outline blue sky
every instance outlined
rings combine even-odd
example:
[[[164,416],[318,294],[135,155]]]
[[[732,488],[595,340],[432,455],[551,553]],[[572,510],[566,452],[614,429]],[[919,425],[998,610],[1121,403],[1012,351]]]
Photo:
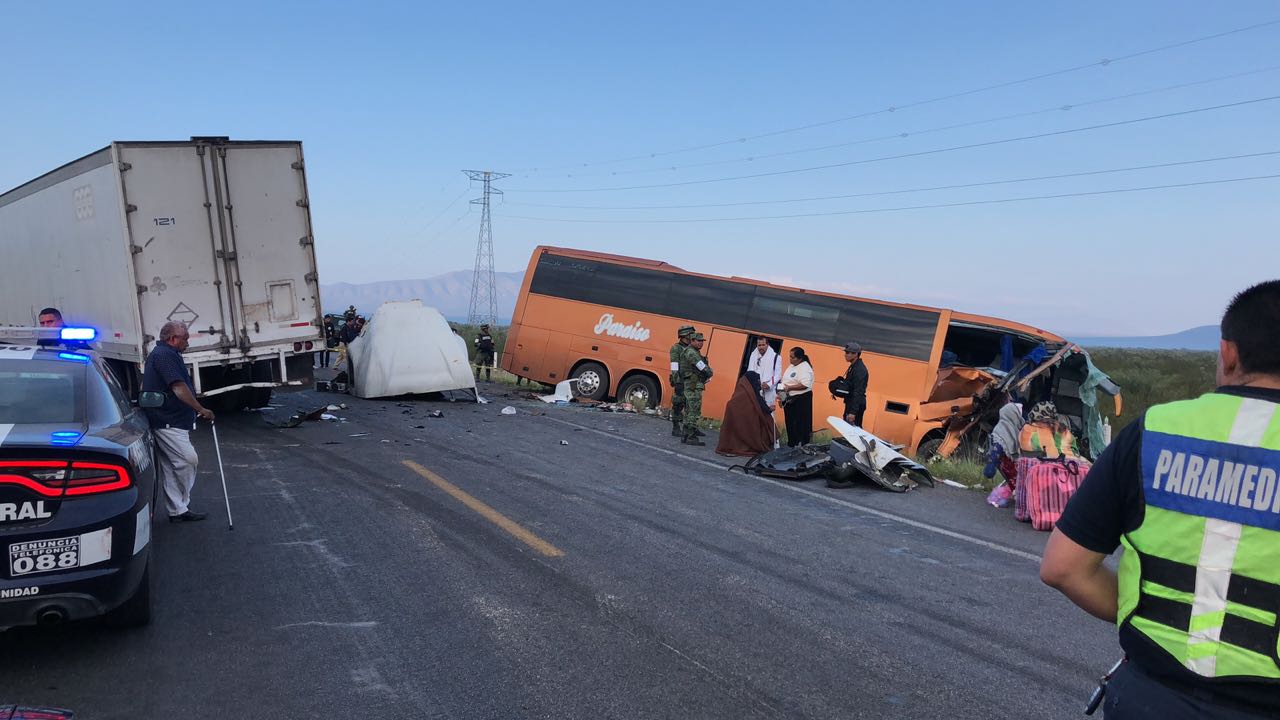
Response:
[[[719,179],[903,155],[1280,96],[1280,23],[1131,57],[1138,53],[1280,18],[1280,3],[1234,2],[921,3],[428,3],[361,7],[337,3],[95,4],[0,2],[1,189],[7,189],[116,139],[179,139],[198,134],[304,141],[322,282],[416,278],[472,266],[479,219],[462,168],[512,172],[493,217],[498,270],[522,270],[536,244],[557,244],[667,260],[683,267],[999,315],[1067,333],[1156,334],[1214,322],[1234,290],[1280,274],[1280,179],[1008,203],[986,201],[1280,174],[1280,155],[988,186],[801,202],[775,201],[960,185],[1280,151],[1280,99],[996,145],[740,180]],[[915,103],[1070,68],[1080,69],[936,102]],[[880,212],[888,208],[972,202],[985,204]],[[797,214],[810,217],[692,222],[698,220]],[[711,182],[632,190],[606,189],[704,180]],[[765,204],[637,210],[635,206]]]

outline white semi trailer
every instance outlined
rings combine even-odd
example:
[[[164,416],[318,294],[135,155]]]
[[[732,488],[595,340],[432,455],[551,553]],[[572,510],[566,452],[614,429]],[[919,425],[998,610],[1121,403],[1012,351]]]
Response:
[[[273,387],[311,383],[313,350],[323,350],[322,315],[302,146],[294,141],[233,141],[220,137],[194,137],[188,142],[116,142],[0,195],[0,324],[33,326],[42,307],[58,307],[69,325],[91,325],[99,330],[98,348],[129,392],[138,390],[144,361],[166,321],[184,322],[192,335],[186,357],[199,395],[224,397],[223,404],[257,407],[267,404]]]

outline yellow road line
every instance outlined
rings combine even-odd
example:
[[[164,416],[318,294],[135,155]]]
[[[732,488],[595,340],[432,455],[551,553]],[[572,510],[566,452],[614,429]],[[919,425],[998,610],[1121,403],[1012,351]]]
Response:
[[[535,535],[481,501],[467,493],[430,470],[411,460],[405,460],[401,463],[415,472],[486,519],[546,557],[559,557],[564,555],[563,551]]]

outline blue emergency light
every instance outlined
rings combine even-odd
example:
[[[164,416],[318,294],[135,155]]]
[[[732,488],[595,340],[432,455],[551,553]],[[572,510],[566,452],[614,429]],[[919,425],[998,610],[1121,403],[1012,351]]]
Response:
[[[53,445],[74,445],[78,443],[83,433],[76,431],[56,431],[51,434],[50,443]]]
[[[86,342],[93,341],[96,337],[97,332],[95,328],[87,327],[64,327],[60,329],[60,339],[64,341],[75,341]]]
[[[86,363],[90,361],[90,357],[86,355],[75,353],[65,352],[61,352],[57,355],[60,359]]]

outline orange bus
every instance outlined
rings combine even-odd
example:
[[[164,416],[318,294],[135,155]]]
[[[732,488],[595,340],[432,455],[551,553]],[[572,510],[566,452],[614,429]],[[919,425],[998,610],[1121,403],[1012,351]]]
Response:
[[[942,423],[964,400],[937,397],[934,391],[946,372],[939,373],[945,348],[953,365],[981,368],[1007,366],[1042,343],[1052,347],[1067,341],[1041,329],[999,319],[935,308],[798,289],[740,277],[722,277],[689,272],[664,262],[572,249],[541,246],[534,251],[525,274],[500,366],[517,376],[548,384],[577,377],[579,393],[598,400],[610,397],[645,401],[649,407],[670,406],[669,351],[680,325],[692,324],[707,336],[703,352],[716,373],[704,392],[703,416],[719,420],[759,336],[767,337],[784,361],[791,346],[803,346],[815,369],[814,408],[816,430],[824,417],[842,414],[842,404],[827,393],[826,382],[845,373],[844,342],[858,341],[870,375],[864,429],[889,442],[902,444],[913,453],[922,442],[943,438]]]

